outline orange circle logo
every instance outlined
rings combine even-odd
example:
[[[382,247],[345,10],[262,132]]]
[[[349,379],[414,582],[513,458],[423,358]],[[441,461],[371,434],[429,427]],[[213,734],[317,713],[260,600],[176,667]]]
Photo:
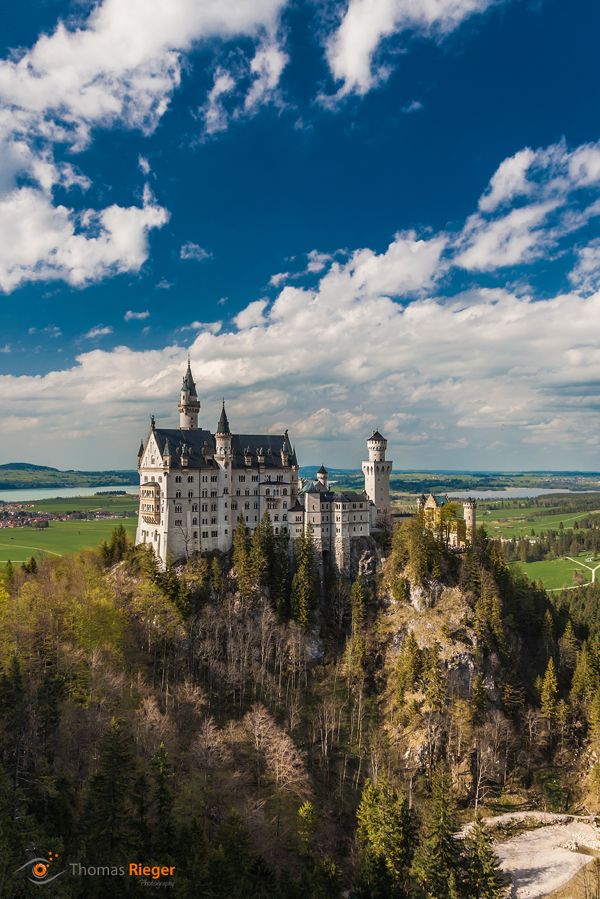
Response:
[[[42,863],[38,863],[33,866],[32,871],[33,875],[38,878],[43,878],[47,874],[48,870],[48,865]]]

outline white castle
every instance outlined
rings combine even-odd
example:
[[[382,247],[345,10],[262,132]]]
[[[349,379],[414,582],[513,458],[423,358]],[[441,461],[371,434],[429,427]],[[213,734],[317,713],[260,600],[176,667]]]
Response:
[[[241,517],[251,534],[267,511],[275,534],[287,532],[292,542],[311,529],[317,551],[334,560],[341,570],[349,565],[351,540],[369,536],[372,529],[390,515],[389,480],[393,463],[385,458],[387,442],[377,430],[367,441],[369,459],[361,464],[365,480],[365,492],[337,492],[329,488],[327,470],[322,466],[313,482],[301,482],[296,453],[286,432],[281,435],[231,434],[224,403],[215,434],[198,426],[200,403],[188,359],[178,405],[180,427],[173,429],[158,428],[153,416],[149,433],[139,448],[140,501],[136,543],[150,545],[161,564],[189,558],[195,554],[231,550],[234,531]]]

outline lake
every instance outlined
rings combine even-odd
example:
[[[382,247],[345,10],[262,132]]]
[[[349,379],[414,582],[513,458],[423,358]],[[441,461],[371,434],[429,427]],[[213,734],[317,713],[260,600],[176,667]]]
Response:
[[[137,494],[139,491],[139,486],[122,486],[112,486],[87,488],[83,487],[65,488],[41,488],[0,490],[0,501],[11,502],[25,502],[46,499],[92,496],[97,493],[108,492],[115,490],[124,492],[128,494]]]
[[[498,490],[469,490],[448,492],[448,496],[452,498],[461,498],[472,497],[476,499],[483,499],[528,498],[551,494],[576,494],[585,492],[592,493],[600,492],[598,488],[594,489],[592,488],[581,491],[574,491],[563,488],[537,488],[508,487]]]

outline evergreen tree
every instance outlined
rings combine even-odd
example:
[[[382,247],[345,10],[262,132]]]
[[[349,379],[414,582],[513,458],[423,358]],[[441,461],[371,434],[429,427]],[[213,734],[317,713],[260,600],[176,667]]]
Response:
[[[540,691],[540,699],[542,716],[547,720],[550,728],[556,717],[558,694],[558,687],[553,657],[550,657]]]
[[[396,665],[396,683],[397,699],[400,705],[403,703],[406,692],[410,692],[415,690],[417,686],[417,682],[422,672],[422,654],[415,637],[413,631],[409,631],[402,644],[398,657]]]
[[[498,859],[493,850],[493,844],[491,838],[487,833],[481,822],[477,820],[472,826],[469,834],[464,843],[466,858],[466,866],[468,882],[467,895],[473,899],[501,899],[506,893],[506,886],[505,879],[500,871]]]
[[[447,695],[445,671],[444,666],[440,657],[440,647],[437,642],[426,650],[424,669],[425,695],[426,704],[430,710],[439,713],[443,712],[446,707],[447,701]]]
[[[283,621],[288,619],[290,612],[289,554],[289,531],[283,530],[275,536],[274,541],[270,569],[270,592],[272,604]]]
[[[175,828],[173,817],[173,800],[174,772],[169,760],[167,752],[163,742],[161,742],[152,761],[152,775],[154,814],[155,821],[154,828],[154,849],[157,856],[165,857],[173,852],[173,847]]]
[[[14,569],[10,558],[6,563],[4,567],[4,580],[7,587],[10,591],[12,589],[14,582]]]
[[[296,555],[296,570],[292,581],[291,596],[290,600],[292,617],[305,629],[309,626],[314,605],[315,589],[315,553],[311,527],[306,534],[301,534],[296,543],[295,549]]]
[[[365,624],[366,604],[366,594],[364,585],[361,577],[359,575],[354,582],[351,589],[351,610],[352,632],[355,633],[361,632]]]
[[[587,643],[586,641],[582,646],[576,657],[576,664],[572,679],[570,695],[571,701],[577,704],[582,704],[586,702],[592,694],[594,687],[594,672]]]
[[[367,779],[364,786],[357,812],[357,834],[361,859],[362,883],[371,886],[373,896],[377,890],[383,892],[386,882],[394,892],[389,895],[403,895],[408,886],[410,868],[417,843],[417,822],[406,798],[389,785],[381,780],[376,784]]]
[[[425,838],[416,852],[413,867],[413,873],[428,899],[447,899],[451,895],[450,887],[456,891],[460,880],[460,873],[464,866],[461,843],[454,838],[457,827],[455,804],[453,799],[451,777],[445,765],[441,763],[434,769],[431,780],[431,793],[427,808],[426,817]]]
[[[233,535],[232,558],[237,583],[241,598],[245,602],[249,602],[252,597],[252,573],[249,555],[249,540],[248,531],[243,516],[240,514],[236,528]]]
[[[223,583],[223,574],[220,562],[217,556],[213,556],[211,563],[210,576],[213,590],[215,595],[218,599],[222,599]]]
[[[561,670],[565,675],[569,676],[574,671],[577,659],[578,642],[576,638],[572,622],[569,618],[566,624],[565,628],[559,642],[559,654]]]
[[[92,777],[89,785],[87,801],[87,826],[85,830],[87,841],[88,856],[96,861],[123,857],[131,843],[131,818],[129,800],[135,769],[131,746],[131,738],[125,729],[123,722],[113,717],[100,745],[97,774]]]

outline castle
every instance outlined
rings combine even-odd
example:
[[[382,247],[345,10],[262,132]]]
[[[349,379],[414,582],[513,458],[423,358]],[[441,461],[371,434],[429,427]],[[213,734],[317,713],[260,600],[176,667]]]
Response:
[[[469,498],[463,502],[463,519],[458,518],[455,513],[456,503],[451,503],[447,495],[439,496],[429,493],[429,495],[422,494],[417,500],[417,511],[422,514],[425,526],[430,530],[443,537],[449,546],[455,549],[460,549],[473,542],[476,529],[476,499]]]
[[[195,554],[216,551],[227,552],[231,549],[234,531],[241,516],[251,534],[267,511],[275,534],[288,532],[291,544],[310,529],[318,552],[334,561],[340,570],[348,568],[352,540],[370,535],[373,529],[390,514],[389,480],[393,463],[385,458],[388,441],[376,430],[367,442],[368,460],[361,463],[365,481],[365,492],[337,492],[329,487],[327,470],[322,466],[315,481],[303,483],[299,477],[298,460],[287,431],[282,435],[232,434],[224,403],[215,434],[199,427],[198,423],[201,406],[188,360],[178,403],[179,427],[174,429],[159,428],[152,417],[150,431],[139,447],[140,501],[136,543],[150,545],[161,564],[187,559]]]

